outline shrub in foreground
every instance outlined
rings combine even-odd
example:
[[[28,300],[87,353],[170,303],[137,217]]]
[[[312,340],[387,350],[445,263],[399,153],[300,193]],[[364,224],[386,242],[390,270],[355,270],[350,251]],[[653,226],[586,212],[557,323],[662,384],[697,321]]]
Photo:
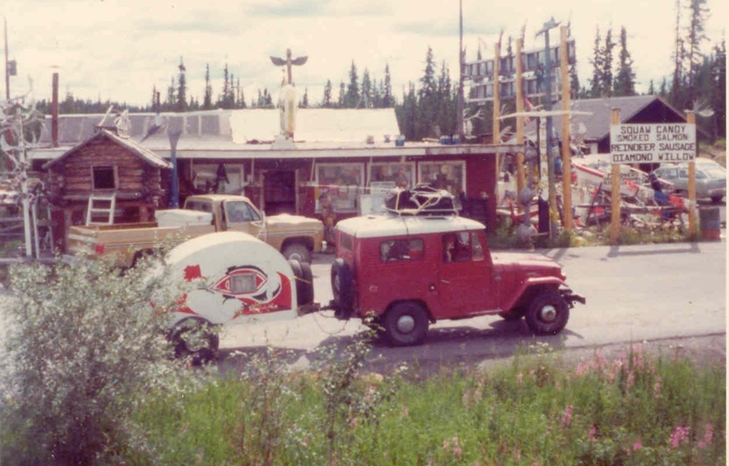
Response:
[[[123,463],[125,455],[151,459],[153,453],[147,449],[142,432],[128,417],[148,393],[165,393],[177,388],[176,362],[170,357],[171,349],[165,339],[166,320],[164,314],[157,311],[173,304],[179,295],[179,288],[168,282],[166,273],[149,274],[151,262],[123,273],[107,264],[82,258],[75,265],[17,265],[11,269],[11,286],[15,296],[2,317],[7,327],[1,384],[4,397],[0,405],[0,463],[5,464],[38,464],[81,465]]]

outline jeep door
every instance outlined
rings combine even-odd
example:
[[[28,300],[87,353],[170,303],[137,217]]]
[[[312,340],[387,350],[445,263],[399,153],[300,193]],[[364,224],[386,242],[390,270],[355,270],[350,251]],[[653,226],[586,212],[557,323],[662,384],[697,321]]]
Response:
[[[441,315],[436,315],[435,318],[455,318],[483,314],[487,311],[495,308],[496,295],[493,283],[493,269],[490,257],[484,249],[485,242],[481,239],[478,231],[447,232],[441,235],[442,255],[438,270],[438,281],[436,285],[441,306]]]

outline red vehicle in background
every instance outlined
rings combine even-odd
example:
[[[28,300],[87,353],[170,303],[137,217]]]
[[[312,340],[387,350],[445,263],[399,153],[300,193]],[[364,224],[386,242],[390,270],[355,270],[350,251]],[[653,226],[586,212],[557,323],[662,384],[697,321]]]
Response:
[[[567,325],[570,310],[576,301],[585,304],[585,299],[573,293],[567,285],[565,276],[556,262],[542,255],[505,252],[490,254],[483,224],[454,214],[446,215],[439,211],[429,213],[427,209],[406,209],[379,216],[363,216],[340,221],[336,228],[336,259],[330,272],[336,315],[342,319],[371,317],[381,327],[390,343],[395,346],[414,345],[422,343],[426,336],[429,325],[443,319],[457,319],[496,314],[508,320],[525,319],[530,330],[536,334],[557,334]]]

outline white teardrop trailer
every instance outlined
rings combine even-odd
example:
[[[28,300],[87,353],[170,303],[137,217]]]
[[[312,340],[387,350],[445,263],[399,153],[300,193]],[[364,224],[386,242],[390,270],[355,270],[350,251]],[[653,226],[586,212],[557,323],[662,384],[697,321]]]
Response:
[[[170,329],[169,337],[175,346],[177,356],[192,356],[193,360],[200,362],[213,359],[218,349],[219,339],[216,326],[288,319],[319,310],[319,305],[314,302],[313,279],[310,264],[287,259],[273,247],[248,234],[240,232],[218,232],[197,237],[185,242],[170,251],[166,260],[176,279],[191,283],[175,309],[170,312]]]

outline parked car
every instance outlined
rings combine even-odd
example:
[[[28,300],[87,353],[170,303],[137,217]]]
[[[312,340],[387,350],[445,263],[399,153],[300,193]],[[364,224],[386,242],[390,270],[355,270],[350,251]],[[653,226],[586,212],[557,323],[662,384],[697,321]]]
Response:
[[[422,344],[430,324],[443,319],[459,319],[487,315],[498,315],[508,320],[524,319],[534,334],[556,334],[565,327],[574,302],[584,303],[585,299],[573,293],[566,284],[566,277],[557,263],[543,255],[512,253],[490,254],[483,224],[457,215],[409,215],[391,214],[350,218],[339,222],[336,229],[336,258],[331,270],[334,314],[340,319],[361,318],[368,322],[368,317],[382,327],[389,342],[395,346]]]
[[[707,163],[696,163],[695,177],[696,185],[696,194],[697,198],[709,198],[714,202],[718,202],[722,200],[726,194],[726,169],[717,164]],[[655,170],[656,175],[660,178],[670,182],[674,185],[676,194],[684,195],[688,194],[688,164],[681,164],[672,166],[662,166]]]

